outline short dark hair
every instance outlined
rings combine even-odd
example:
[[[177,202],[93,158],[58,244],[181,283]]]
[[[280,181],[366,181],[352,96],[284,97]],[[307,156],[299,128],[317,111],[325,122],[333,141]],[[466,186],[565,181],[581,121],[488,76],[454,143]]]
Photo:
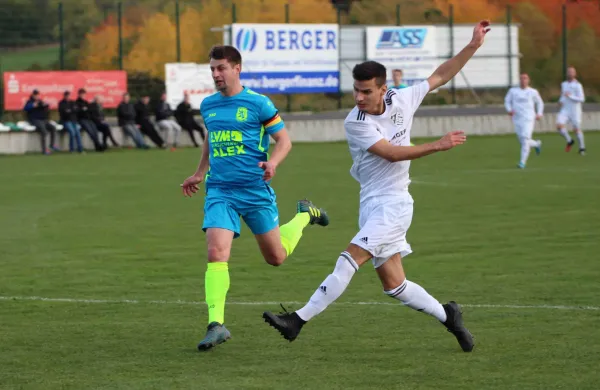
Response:
[[[387,72],[385,66],[375,61],[368,61],[358,64],[354,67],[352,72],[354,80],[359,81],[367,81],[375,78],[376,85],[380,87],[386,83],[387,76]]]
[[[391,72],[395,73],[396,72],[403,73],[402,69],[393,69],[393,71]]]
[[[235,47],[228,45],[217,45],[212,47],[209,53],[209,59],[221,60],[226,59],[231,65],[237,65],[242,63],[242,58],[240,53]]]

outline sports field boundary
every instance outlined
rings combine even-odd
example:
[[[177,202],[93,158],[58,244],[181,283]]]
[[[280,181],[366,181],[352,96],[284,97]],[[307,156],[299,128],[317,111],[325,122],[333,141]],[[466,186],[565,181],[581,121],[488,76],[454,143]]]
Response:
[[[204,306],[205,302],[178,300],[149,300],[127,299],[95,299],[73,298],[58,298],[35,296],[0,296],[0,301],[32,301],[58,303],[105,304],[172,305],[187,305]],[[498,304],[464,304],[460,303],[461,306],[469,308],[496,309],[542,310],[567,310],[590,311],[600,311],[600,306],[594,306],[538,305]],[[253,302],[249,301],[227,301],[226,305],[246,306],[273,305],[304,305],[306,302],[288,301],[257,301]],[[395,302],[364,301],[366,302],[346,302],[334,303],[334,305],[343,306],[358,306],[362,305],[373,306],[388,306],[401,305]]]

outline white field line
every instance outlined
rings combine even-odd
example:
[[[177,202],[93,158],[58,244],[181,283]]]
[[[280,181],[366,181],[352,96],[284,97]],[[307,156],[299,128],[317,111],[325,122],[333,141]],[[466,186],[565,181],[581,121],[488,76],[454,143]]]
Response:
[[[0,301],[34,301],[91,304],[146,304],[169,305],[191,305],[202,306],[206,303],[197,301],[170,300],[148,300],[126,299],[88,299],[66,298],[56,298],[33,296],[0,296]],[[514,309],[537,310],[549,309],[552,310],[571,310],[600,311],[600,306],[576,306],[554,305],[525,305],[503,304],[461,304],[462,307],[497,309]],[[251,302],[235,301],[228,301],[226,305],[254,306],[261,305],[265,306],[282,304],[287,305],[303,305],[305,302],[286,301],[288,302],[264,301]],[[399,305],[399,303],[391,302],[348,302],[336,303],[336,305],[349,306],[365,305],[382,306],[386,306]]]

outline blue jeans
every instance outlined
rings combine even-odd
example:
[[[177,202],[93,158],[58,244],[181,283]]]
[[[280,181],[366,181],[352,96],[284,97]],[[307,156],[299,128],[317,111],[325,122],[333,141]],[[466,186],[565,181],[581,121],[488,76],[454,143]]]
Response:
[[[78,153],[83,151],[80,131],[81,127],[78,123],[71,121],[67,121],[63,123],[64,128],[69,134],[69,148],[70,152],[73,152],[76,145]]]
[[[136,147],[146,149],[149,147],[146,144],[143,136],[137,127],[133,124],[126,124],[122,126],[123,132],[124,130],[125,135],[131,137],[136,145]]]

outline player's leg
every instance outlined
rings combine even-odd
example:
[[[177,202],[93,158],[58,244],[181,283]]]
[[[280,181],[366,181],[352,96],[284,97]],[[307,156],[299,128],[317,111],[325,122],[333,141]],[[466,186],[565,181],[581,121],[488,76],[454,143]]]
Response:
[[[222,196],[218,190],[211,190],[207,195],[205,206],[205,213],[203,229],[206,233],[208,262],[205,277],[205,298],[208,308],[208,326],[206,336],[198,345],[198,350],[207,350],[225,341],[231,337],[230,333],[224,326],[224,314],[226,297],[230,283],[228,264],[233,239],[240,234],[240,224],[239,215]]]
[[[532,139],[533,132],[533,128],[535,124],[533,121],[526,121],[519,124],[517,133],[521,147],[521,153],[519,167],[521,168],[525,168],[530,152],[530,148],[535,148],[538,155],[540,154],[541,150],[541,141],[537,141]]]
[[[360,218],[361,229],[355,236],[345,251],[341,253],[337,260],[334,270],[319,286],[304,307],[293,313],[286,313],[278,315],[268,312],[263,313],[264,320],[279,331],[285,339],[292,341],[297,337],[303,325],[317,315],[323,311],[343,293],[355,273],[359,268],[385,245],[389,237],[384,221],[388,218],[394,220],[399,211],[392,208],[387,210],[376,201],[371,204],[361,205]],[[393,205],[399,206],[401,211],[401,205]]]
[[[443,305],[435,298],[428,293],[424,288],[417,284],[406,279],[402,264],[402,259],[399,253],[386,260],[383,258],[374,259],[374,264],[378,275],[381,281],[385,294],[392,298],[397,299],[405,305],[415,310],[431,315],[441,322],[457,339],[463,351],[468,352],[472,351],[474,344],[472,335],[464,326],[460,307],[453,301]]]
[[[297,207],[297,214],[287,223],[279,227],[279,218],[277,206],[272,188],[268,190],[272,196],[267,204],[251,209],[243,213],[244,220],[254,234],[258,243],[260,249],[267,263],[274,266],[278,266],[282,264],[287,257],[292,254],[299,242],[302,236],[304,228],[310,224],[318,224],[323,226],[327,226],[329,222],[328,216],[325,211],[314,206],[310,201],[304,200],[298,202]]]
[[[331,304],[340,297],[347,287],[356,271],[358,271],[359,267],[372,257],[371,253],[360,247],[354,244],[350,244],[345,251],[341,253],[331,274],[326,277],[311,297],[309,301],[305,306],[293,313],[283,313],[279,315],[269,312],[264,312],[263,317],[266,322],[277,330],[287,340],[291,342],[296,339],[304,324],[323,311]]]
[[[573,126],[573,129],[577,137],[579,146],[579,154],[581,155],[585,155],[585,144],[583,131],[581,127],[581,112],[574,112],[571,118],[571,122]]]
[[[566,112],[562,110],[558,113],[557,118],[557,130],[565,139],[567,143],[565,150],[566,152],[570,151],[573,144],[574,144],[574,140],[571,138],[566,129],[566,124],[568,120],[568,116]]]

